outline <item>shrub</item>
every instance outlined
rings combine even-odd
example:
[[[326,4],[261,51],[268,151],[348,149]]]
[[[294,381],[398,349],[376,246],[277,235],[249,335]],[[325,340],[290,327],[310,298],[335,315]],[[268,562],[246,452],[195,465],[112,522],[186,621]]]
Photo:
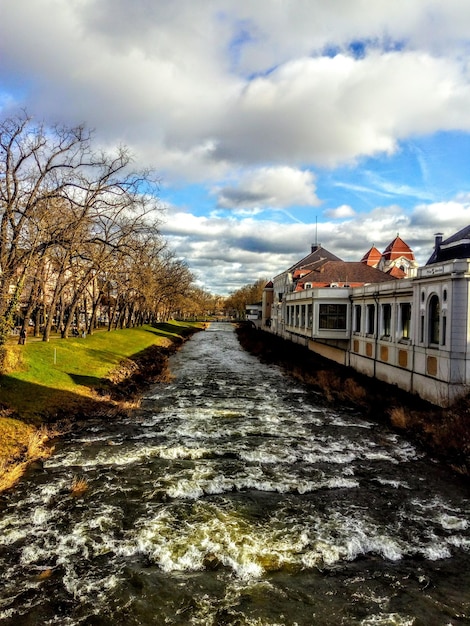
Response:
[[[0,461],[0,492],[10,488],[15,485],[17,481],[21,478],[25,471],[26,467],[26,463],[8,463],[8,460],[4,459]]]
[[[390,411],[390,420],[393,426],[400,429],[406,429],[408,425],[408,416],[406,410],[402,406],[398,407],[393,407]]]
[[[72,497],[79,497],[83,496],[88,489],[88,483],[86,478],[78,476],[74,476],[72,482],[70,490]]]
[[[49,452],[46,448],[46,444],[53,433],[46,426],[42,426],[31,433],[28,440],[27,447],[27,455],[28,459],[40,459],[48,456]]]
[[[4,375],[14,371],[20,370],[23,364],[21,351],[18,348],[18,346],[0,346],[0,375]]]

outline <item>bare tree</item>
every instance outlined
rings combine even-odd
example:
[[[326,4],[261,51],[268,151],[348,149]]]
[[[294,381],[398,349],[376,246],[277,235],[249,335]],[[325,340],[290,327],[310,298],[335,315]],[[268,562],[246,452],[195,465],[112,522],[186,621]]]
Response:
[[[49,202],[62,195],[68,186],[73,185],[75,172],[82,167],[89,165],[89,133],[81,126],[70,129],[56,127],[53,133],[48,133],[42,125],[33,127],[30,119],[25,113],[0,123],[0,344],[4,343],[12,324],[12,317],[20,296],[29,268],[37,256],[50,243],[42,239],[41,222]]]
[[[235,312],[238,317],[243,318],[246,311],[246,305],[261,302],[263,291],[268,279],[264,278],[259,278],[255,283],[246,285],[237,290],[229,295],[226,300],[224,306],[226,310]]]
[[[26,112],[0,123],[0,345],[4,343],[13,322],[13,317],[25,285],[31,281],[40,260],[44,270],[51,269],[55,280],[54,286],[48,285],[44,339],[48,340],[59,303],[64,323],[64,337],[68,333],[77,307],[96,277],[111,258],[124,257],[131,252],[130,240],[141,232],[158,231],[159,202],[154,190],[154,184],[148,172],[137,173],[130,170],[131,158],[126,148],[120,148],[112,155],[94,151],[91,144],[91,134],[82,126],[45,128],[42,124],[34,125]],[[36,292],[31,285],[28,312],[40,294],[36,283]]]

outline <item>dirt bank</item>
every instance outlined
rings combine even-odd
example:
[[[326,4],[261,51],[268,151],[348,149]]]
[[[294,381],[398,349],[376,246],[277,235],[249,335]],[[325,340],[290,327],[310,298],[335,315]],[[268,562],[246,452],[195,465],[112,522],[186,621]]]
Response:
[[[353,405],[364,411],[372,420],[383,421],[395,429],[403,433],[436,459],[447,464],[460,474],[470,476],[470,399],[466,398],[448,409],[442,409],[424,401],[393,386],[362,375],[349,368],[334,363],[317,355],[306,348],[260,330],[256,330],[251,326],[242,324],[237,329],[237,335],[242,346],[265,362],[278,364],[290,375],[321,391],[329,402]]]

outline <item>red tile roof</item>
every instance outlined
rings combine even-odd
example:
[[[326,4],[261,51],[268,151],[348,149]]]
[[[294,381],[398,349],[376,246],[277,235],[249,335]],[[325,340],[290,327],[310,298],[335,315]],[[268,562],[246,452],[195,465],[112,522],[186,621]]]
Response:
[[[394,260],[399,258],[404,257],[410,260],[415,260],[414,254],[409,246],[398,236],[387,246],[382,255],[385,260]]]
[[[370,266],[376,266],[379,262],[382,256],[381,252],[374,246],[372,246],[369,250],[363,257],[361,260],[362,263],[365,263]]]
[[[401,269],[401,268],[397,266],[393,266],[390,270],[386,271],[387,275],[393,276],[393,277],[398,279],[402,279],[406,277],[406,272]]]
[[[388,281],[395,278],[387,274],[362,262],[326,261],[298,280],[297,284],[304,285],[309,282],[314,286],[327,286],[333,283],[341,285],[349,285],[360,286],[365,284]]]

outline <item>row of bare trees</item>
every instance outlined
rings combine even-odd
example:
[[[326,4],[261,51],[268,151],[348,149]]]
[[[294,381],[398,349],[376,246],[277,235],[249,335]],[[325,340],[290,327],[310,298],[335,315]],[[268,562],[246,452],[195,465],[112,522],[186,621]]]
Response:
[[[74,128],[37,124],[24,112],[0,122],[0,345],[4,344],[13,327],[20,321],[23,326],[34,320],[36,334],[40,333],[47,342],[54,327],[66,338],[79,321],[86,332],[93,332],[98,317],[105,318],[108,328],[128,326],[154,320],[158,316],[167,316],[192,286],[193,276],[184,262],[174,257],[160,234],[159,227],[162,209],[157,196],[157,182],[145,171],[131,171],[131,157],[126,148],[119,148],[111,154],[95,150],[92,144],[92,133],[82,125]]]
[[[225,298],[223,296],[215,295],[203,289],[193,285],[186,293],[178,297],[176,304],[173,310],[177,317],[184,319],[210,319],[220,317],[224,317]]]
[[[233,292],[226,299],[224,306],[225,310],[239,319],[244,319],[246,312],[246,305],[260,303],[262,300],[263,292],[268,280],[267,278],[260,278],[252,284],[248,284]]]

